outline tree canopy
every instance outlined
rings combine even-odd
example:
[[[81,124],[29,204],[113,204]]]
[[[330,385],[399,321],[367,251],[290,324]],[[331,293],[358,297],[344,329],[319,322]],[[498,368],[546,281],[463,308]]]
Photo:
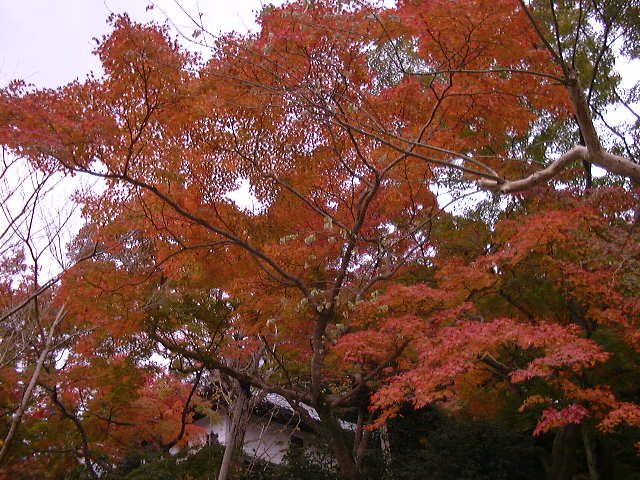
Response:
[[[208,58],[201,58],[182,46],[165,26],[136,24],[125,15],[112,17],[113,31],[95,47],[105,73],[49,91],[15,82],[0,91],[0,142],[10,154],[26,159],[38,172],[100,177],[104,189],[74,195],[86,222],[68,250],[77,263],[63,273],[46,299],[36,293],[42,284],[17,285],[12,279],[33,267],[5,254],[0,302],[11,317],[14,305],[51,305],[44,327],[60,319],[55,347],[39,341],[31,355],[45,351],[44,373],[33,376],[29,361],[18,358],[1,367],[3,424],[9,427],[27,377],[38,383],[4,462],[5,471],[57,472],[76,467],[95,479],[108,473],[133,450],[151,446],[163,452],[197,437],[192,415],[207,408],[201,380],[211,372],[224,373],[245,388],[281,395],[331,448],[344,479],[359,479],[367,438],[408,404],[420,408],[435,404],[479,418],[515,418],[534,436],[556,434],[548,478],[572,478],[566,451],[577,449],[570,432],[579,428],[591,479],[603,474],[595,443],[621,429],[639,428],[640,262],[637,86],[627,87],[617,65],[640,56],[639,5],[636,1],[404,0],[391,7],[364,1],[297,1],[262,9],[259,33],[216,36]],[[241,184],[248,185],[253,206],[231,200]],[[345,417],[358,418],[355,435],[341,427]],[[152,362],[157,354],[172,361],[170,371]],[[630,120],[612,119],[612,111],[624,111]],[[594,177],[592,164],[605,172]]]

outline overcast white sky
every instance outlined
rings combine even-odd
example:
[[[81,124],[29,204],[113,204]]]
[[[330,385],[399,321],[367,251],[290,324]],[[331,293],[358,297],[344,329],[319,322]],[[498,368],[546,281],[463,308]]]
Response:
[[[0,0],[0,86],[4,86],[8,81],[19,78],[40,87],[56,87],[78,78],[82,79],[90,70],[100,72],[99,62],[91,53],[95,45],[91,38],[102,36],[110,31],[105,19],[110,14],[127,12],[132,19],[143,22],[154,20],[164,22],[167,16],[179,27],[183,27],[190,34],[193,28],[174,0],[155,0],[155,9],[148,11],[144,10],[151,2],[147,0]],[[202,12],[205,25],[213,32],[236,30],[245,31],[255,27],[254,17],[264,3],[281,3],[281,1],[249,0],[181,0],[181,4],[189,12]]]

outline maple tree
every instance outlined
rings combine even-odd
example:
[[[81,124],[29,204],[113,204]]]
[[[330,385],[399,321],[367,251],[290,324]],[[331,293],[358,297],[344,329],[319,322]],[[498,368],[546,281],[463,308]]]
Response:
[[[106,445],[105,454],[117,457],[127,423],[154,425],[149,434],[161,448],[184,437],[190,388],[176,385],[176,396],[158,397],[165,381],[152,376],[144,362],[156,351],[232,377],[244,388],[279,394],[329,444],[345,478],[358,479],[370,429],[383,424],[404,403],[467,402],[470,409],[479,386],[491,381],[495,392],[519,396],[523,409],[541,409],[535,434],[582,424],[608,432],[623,423],[638,427],[637,392],[624,391],[606,369],[612,360],[638,348],[637,236],[632,188],[640,179],[632,141],[605,120],[601,110],[617,101],[633,112],[633,99],[623,99],[617,83],[601,72],[613,69],[613,36],[623,34],[633,58],[636,26],[624,18],[637,5],[617,2],[402,1],[392,8],[338,0],[291,3],[262,11],[257,35],[222,35],[206,61],[184,50],[163,27],[136,24],[125,16],[113,17],[114,31],[95,48],[105,73],[55,90],[36,90],[16,81],[0,95],[0,143],[44,172],[89,175],[104,179],[104,192],[76,196],[88,221],[74,249],[97,253],[65,274],[60,291],[70,324],[92,329],[69,348],[69,363],[42,387],[43,402],[77,425],[85,467],[100,462],[91,443]],[[445,187],[455,199],[476,182],[483,188],[513,195],[507,208],[496,206],[467,217],[448,214],[434,192]],[[579,160],[625,178],[621,186],[595,187],[589,174],[586,190],[569,184],[582,173],[569,167]],[[126,385],[141,398],[138,409],[128,404],[112,373],[122,361],[131,368]],[[250,187],[254,208],[242,207],[229,198],[242,182]],[[355,445],[339,421],[346,410],[356,411]],[[593,112],[618,136],[607,143],[600,137]],[[118,420],[93,422],[91,411],[119,410]],[[166,399],[170,426],[148,416]],[[559,460],[551,478],[569,478]],[[243,368],[260,352],[261,368]],[[614,338],[625,347],[609,347],[604,338]],[[68,393],[59,403],[58,388]]]

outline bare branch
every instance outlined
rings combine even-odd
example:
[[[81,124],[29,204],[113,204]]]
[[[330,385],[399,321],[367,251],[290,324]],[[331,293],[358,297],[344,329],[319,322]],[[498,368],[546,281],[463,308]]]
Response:
[[[45,344],[42,349],[39,356],[30,380],[22,396],[20,405],[15,413],[13,414],[10,426],[0,450],[0,463],[1,465],[13,438],[31,398],[32,393],[40,375],[44,362],[50,351],[55,331],[65,315],[64,304],[59,310],[53,322],[49,328]]]

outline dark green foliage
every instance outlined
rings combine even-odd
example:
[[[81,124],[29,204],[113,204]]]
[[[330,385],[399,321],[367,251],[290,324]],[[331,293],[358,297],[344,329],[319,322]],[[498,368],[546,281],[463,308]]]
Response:
[[[186,452],[176,455],[167,455],[159,456],[151,454],[133,455],[127,458],[120,467],[117,474],[110,476],[110,480],[216,480],[224,451],[224,447],[219,445],[212,445],[204,447],[195,453],[190,454]]]
[[[393,475],[395,480],[532,480],[544,478],[544,470],[538,459],[537,448],[530,436],[511,431],[501,426],[484,422],[468,420],[459,420],[449,417],[434,409],[423,409],[406,415],[393,421],[390,428],[393,462]]]
[[[625,427],[619,429],[616,435],[598,436],[598,444],[597,444],[599,459],[601,463],[610,466],[611,476],[611,480],[640,480],[640,457],[634,443],[640,441],[640,436],[636,429]]]
[[[320,448],[314,450],[292,446],[291,445],[285,456],[283,465],[266,467],[263,471],[254,473],[242,480],[340,480],[337,465],[329,453],[327,449]]]
[[[203,448],[195,453],[175,455],[160,456],[147,453],[128,457],[119,467],[118,473],[110,476],[108,480],[216,480],[224,452],[224,446],[218,445],[211,445]],[[327,449],[319,449],[313,450],[301,448],[291,447],[285,457],[283,464],[279,465],[273,465],[255,462],[245,465],[245,473],[238,477],[232,477],[236,480],[340,480],[337,467]]]

